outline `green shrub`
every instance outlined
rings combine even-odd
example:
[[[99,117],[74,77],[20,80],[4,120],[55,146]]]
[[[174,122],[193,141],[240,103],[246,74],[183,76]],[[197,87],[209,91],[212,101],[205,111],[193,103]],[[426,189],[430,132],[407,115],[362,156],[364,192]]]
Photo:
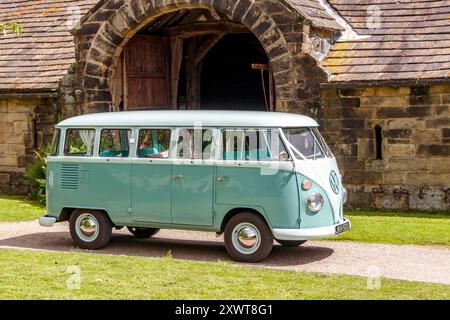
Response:
[[[50,151],[50,146],[47,147],[42,153],[35,151],[36,157],[33,163],[27,168],[25,176],[30,187],[30,197],[35,200],[44,205],[46,201],[46,175],[47,163],[46,159]]]

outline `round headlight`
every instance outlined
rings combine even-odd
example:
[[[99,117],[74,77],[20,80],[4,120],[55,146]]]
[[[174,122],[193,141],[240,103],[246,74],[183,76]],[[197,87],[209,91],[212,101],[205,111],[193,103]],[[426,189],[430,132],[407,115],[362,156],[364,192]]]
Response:
[[[324,200],[321,194],[319,193],[315,193],[311,194],[308,200],[308,207],[310,211],[315,213],[319,212],[322,208],[324,203]]]
[[[347,201],[348,197],[348,193],[346,188],[344,186],[342,191],[343,197],[343,203],[344,205]]]

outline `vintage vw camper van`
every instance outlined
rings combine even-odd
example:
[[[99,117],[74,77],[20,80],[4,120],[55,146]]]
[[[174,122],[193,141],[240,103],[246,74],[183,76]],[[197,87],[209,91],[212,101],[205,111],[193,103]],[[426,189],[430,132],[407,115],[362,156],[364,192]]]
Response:
[[[270,254],[275,240],[283,246],[299,246],[307,240],[336,236],[349,230],[352,225],[343,215],[343,205],[347,198],[335,158],[319,132],[317,122],[306,116],[285,113],[206,111],[143,111],[86,115],[64,120],[56,128],[47,170],[47,215],[40,219],[40,225],[50,227],[61,221],[69,221],[71,235],[76,245],[87,250],[104,248],[110,240],[113,228],[127,228],[135,237],[148,238],[153,236],[161,229],[183,229],[223,233],[225,245],[230,255],[237,261],[258,262]]]

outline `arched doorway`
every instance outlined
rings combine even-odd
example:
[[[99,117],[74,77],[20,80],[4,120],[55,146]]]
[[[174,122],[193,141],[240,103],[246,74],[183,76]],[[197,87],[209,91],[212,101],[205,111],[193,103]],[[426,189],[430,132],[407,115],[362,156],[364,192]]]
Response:
[[[76,97],[81,113],[126,110],[130,105],[126,100],[131,97],[144,98],[139,108],[178,108],[180,96],[178,92],[183,58],[191,63],[186,65],[186,88],[190,88],[186,93],[186,109],[197,109],[201,107],[201,81],[202,73],[198,67],[200,63],[224,36],[245,34],[252,35],[257,39],[267,56],[267,60],[273,74],[273,86],[268,85],[267,91],[273,87],[273,104],[276,100],[277,111],[284,111],[299,107],[297,95],[299,82],[295,80],[297,74],[302,74],[302,65],[296,66],[301,49],[298,41],[303,25],[302,19],[289,8],[278,2],[252,2],[241,0],[229,0],[225,1],[207,0],[200,2],[193,2],[188,0],[152,1],[139,0],[123,2],[118,2],[111,0],[102,0],[99,5],[82,19],[79,31],[75,35],[77,46],[76,52],[77,62],[73,69],[82,71],[77,74],[75,87],[81,95]],[[133,47],[131,42],[141,36],[158,38],[160,50],[156,50],[150,46],[137,43]],[[130,45],[129,53],[143,52],[146,47],[151,54],[132,55],[127,59],[122,56]],[[135,83],[139,77],[142,81],[153,82],[151,91],[148,85],[141,86],[128,82],[130,77]],[[124,71],[131,60],[137,67],[128,78]],[[155,61],[145,67],[136,61],[147,61],[151,56]],[[167,92],[166,96],[156,97],[154,92]],[[256,78],[261,69],[256,69],[253,75]],[[136,88],[137,92],[128,93],[129,88]],[[258,65],[263,69],[269,67]],[[263,81],[258,77],[258,83]]]
[[[119,66],[116,71],[114,87],[117,93],[114,97],[114,110],[189,109],[222,110],[252,110],[267,111],[274,110],[275,100],[271,70],[269,66],[267,54],[256,36],[241,24],[234,22],[224,15],[212,14],[210,10],[202,9],[187,9],[165,14],[150,22],[128,41],[119,60]]]

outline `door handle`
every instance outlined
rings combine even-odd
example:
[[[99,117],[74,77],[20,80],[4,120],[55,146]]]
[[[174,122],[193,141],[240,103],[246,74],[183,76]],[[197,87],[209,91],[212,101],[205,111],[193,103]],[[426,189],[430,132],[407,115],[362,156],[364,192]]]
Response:
[[[225,182],[229,180],[229,177],[225,176],[221,176],[220,178],[219,176],[217,180],[220,182]]]
[[[183,179],[183,175],[176,175],[172,178],[175,180],[179,180]]]

